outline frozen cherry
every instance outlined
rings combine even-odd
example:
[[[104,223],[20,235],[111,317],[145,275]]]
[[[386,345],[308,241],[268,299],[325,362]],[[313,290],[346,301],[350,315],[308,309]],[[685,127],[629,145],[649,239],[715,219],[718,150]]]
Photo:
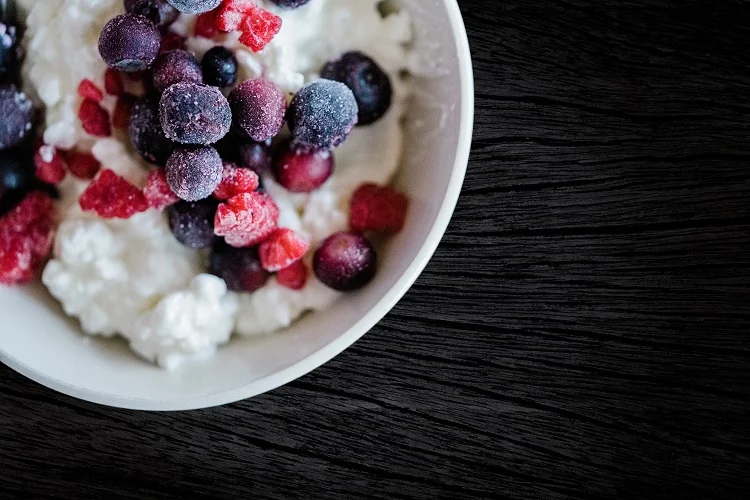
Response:
[[[269,272],[263,269],[256,247],[242,248],[234,248],[222,242],[215,246],[210,258],[209,267],[210,273],[224,279],[229,290],[236,292],[253,292],[263,287],[271,276]]]
[[[14,85],[0,87],[0,116],[3,118],[0,121],[0,149],[7,149],[21,144],[31,130],[34,116],[34,110],[31,102],[25,94],[17,90]]]
[[[213,147],[186,147],[176,149],[166,164],[167,181],[173,192],[182,199],[186,201],[196,201],[206,198],[211,195],[222,180],[223,166],[221,158]]]
[[[288,190],[294,192],[310,192],[318,188],[329,179],[334,170],[334,158],[332,153],[327,150],[306,152],[296,150],[288,144],[279,151],[272,164],[276,181]]]
[[[203,83],[203,77],[201,68],[196,58],[190,53],[184,50],[171,50],[159,56],[154,64],[153,73],[153,82],[156,89],[162,92],[174,84],[182,82],[199,84]]]
[[[283,124],[286,110],[286,97],[279,87],[272,82],[262,79],[248,80],[236,87],[229,96],[229,100],[235,125],[249,137],[255,141],[261,142],[272,138],[277,135]]]
[[[222,0],[167,0],[171,5],[181,12],[189,14],[198,14],[210,11],[216,8],[222,3]]]
[[[339,232],[327,238],[316,251],[313,258],[313,265],[314,271],[319,280],[329,287],[339,291],[352,291],[363,287],[371,281],[375,274],[377,266],[375,249],[365,236],[357,232]]]
[[[159,117],[159,108],[160,96],[156,94],[152,94],[141,97],[133,106],[128,130],[131,142],[144,159],[157,165],[164,166],[177,145],[171,140],[167,138],[162,129]]]
[[[239,166],[253,170],[256,174],[261,175],[270,170],[272,163],[271,147],[266,143],[257,142],[250,140],[243,140],[238,144],[237,161]]]
[[[100,35],[98,47],[102,57],[109,67],[124,72],[133,72],[144,71],[152,66],[159,52],[161,37],[157,26],[144,16],[131,14],[123,14],[112,19],[106,24]]]
[[[144,16],[153,22],[159,27],[165,27],[170,25],[176,21],[179,15],[179,11],[172,6],[165,0],[124,0],[124,7],[128,13]]]
[[[336,147],[342,143],[356,124],[358,119],[358,109],[355,97],[351,90],[343,83],[330,80],[318,80],[304,86],[294,97],[290,105],[287,115],[288,124],[292,134],[295,148],[307,151],[322,150],[329,150]]]
[[[165,134],[168,138],[183,144],[204,145],[213,144],[226,135],[230,128],[232,120],[232,113],[227,100],[218,88],[192,83],[178,83],[168,88],[162,96],[160,103],[160,121]]]
[[[167,213],[170,229],[177,240],[184,245],[192,249],[201,249],[211,247],[218,239],[214,232],[214,218],[218,203],[210,199],[194,202],[181,201],[167,208]]]
[[[216,46],[208,51],[204,56],[201,63],[203,71],[203,77],[206,84],[223,88],[235,84],[237,77],[237,61],[232,51],[222,46]]]

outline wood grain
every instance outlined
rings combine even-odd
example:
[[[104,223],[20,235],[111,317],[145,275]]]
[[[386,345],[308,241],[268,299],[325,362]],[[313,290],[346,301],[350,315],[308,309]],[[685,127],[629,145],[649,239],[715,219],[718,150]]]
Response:
[[[325,367],[271,394],[223,408],[175,414],[151,414],[101,408],[52,393],[5,368],[0,369],[0,498],[258,498],[464,499],[749,498],[750,481],[750,2],[685,0],[461,0],[475,61],[478,112],[472,158],[463,194],[450,229],[429,267],[400,304],[365,338]]]

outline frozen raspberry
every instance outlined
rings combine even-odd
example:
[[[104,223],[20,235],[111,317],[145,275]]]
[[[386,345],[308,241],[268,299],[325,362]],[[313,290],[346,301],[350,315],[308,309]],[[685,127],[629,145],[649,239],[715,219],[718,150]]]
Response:
[[[222,3],[222,0],[166,0],[174,7],[181,12],[189,14],[200,14],[214,9]]]
[[[231,10],[224,7],[219,12],[217,16],[217,28],[221,31],[229,33],[238,30],[242,21],[246,17],[243,13]]]
[[[96,102],[100,102],[103,99],[104,95],[103,91],[97,87],[95,83],[88,79],[83,79],[80,83],[77,89],[77,94],[85,99],[89,99]]]
[[[218,34],[217,21],[217,16],[218,12],[214,10],[199,15],[196,20],[194,31],[195,36],[211,39]]]
[[[104,79],[105,83],[105,90],[108,95],[118,96],[125,92],[123,79],[121,74],[117,71],[111,68],[107,68]]]
[[[29,194],[12,210],[0,218],[0,284],[13,285],[29,282],[34,278],[44,262],[50,251],[52,243],[52,214],[53,206],[51,198],[45,193],[34,191]]]
[[[238,64],[233,52],[222,46],[218,46],[209,50],[204,56],[201,62],[203,73],[203,77],[206,84],[222,88],[233,85],[236,81]]]
[[[231,125],[232,117],[231,109],[227,100],[218,88],[192,83],[178,83],[168,88],[161,97],[159,109],[161,125],[164,132],[167,137],[182,144],[207,145],[215,143],[227,134]]]
[[[280,31],[282,23],[281,18],[272,13],[260,8],[256,7],[241,21],[239,28],[242,33],[238,41],[247,46],[255,52],[260,52],[275,36]]]
[[[34,156],[34,162],[36,169],[36,177],[42,181],[51,184],[56,184],[62,181],[66,174],[66,164],[65,159],[61,153],[57,151],[55,147],[50,145],[42,145],[36,152]]]
[[[124,4],[126,12],[143,16],[149,19],[159,27],[167,27],[176,21],[179,15],[179,11],[173,7],[165,0],[124,0]]]
[[[381,187],[375,184],[368,183],[361,186],[355,191],[351,199],[349,220],[351,228],[358,231],[364,231],[368,230],[379,231],[387,230],[400,231],[404,224],[409,201],[406,196],[389,187]]]
[[[111,170],[107,169],[101,172],[96,179],[92,181],[79,198],[79,205],[85,211],[91,211],[105,219],[117,218],[126,219],[149,208],[145,197],[142,191]]]
[[[153,70],[153,84],[158,91],[162,92],[174,84],[182,82],[199,84],[203,83],[202,69],[196,58],[190,53],[183,50],[173,50],[160,55],[155,62]]]
[[[371,281],[376,271],[376,255],[373,245],[359,232],[341,232],[328,237],[315,252],[313,259],[313,265],[314,271],[319,280],[329,287],[339,291],[351,291],[361,288]]]
[[[99,171],[101,167],[100,163],[92,154],[75,151],[70,151],[65,154],[67,160],[68,170],[75,176],[82,179],[93,179]]]
[[[272,155],[270,146],[266,143],[259,143],[254,141],[242,140],[237,147],[237,161],[240,167],[251,169],[259,175],[262,175],[270,170],[272,162]]]
[[[215,221],[215,233],[219,236],[224,236],[227,243],[232,246],[239,247],[246,247],[256,245],[265,239],[276,229],[279,215],[279,210],[274,201],[267,194],[253,192],[238,195],[220,204],[217,210]]]
[[[159,54],[163,54],[172,50],[185,50],[186,46],[186,38],[177,34],[173,32],[169,32],[163,36],[161,41]]]
[[[0,149],[8,149],[21,144],[31,130],[34,117],[34,110],[31,102],[25,94],[17,90],[16,87],[12,86],[0,86],[0,116],[2,119],[0,122]]]
[[[257,174],[251,170],[243,168],[239,168],[235,165],[225,162],[223,168],[223,175],[220,183],[212,195],[216,198],[223,201],[243,193],[248,193],[256,190],[259,185],[259,178]]]
[[[107,137],[111,135],[111,127],[108,112],[95,101],[88,99],[84,99],[80,106],[78,116],[82,124],[84,131],[91,135],[99,137]]]
[[[271,0],[271,2],[280,7],[288,9],[292,9],[297,8],[308,3],[311,0]]]
[[[277,282],[284,287],[294,290],[300,290],[304,288],[307,282],[309,271],[303,260],[298,260],[289,266],[279,271],[276,276]]]
[[[98,47],[100,54],[109,67],[120,71],[129,72],[144,71],[152,66],[159,52],[161,36],[157,26],[147,18],[139,15],[129,14],[122,14],[107,22],[100,35]]]
[[[146,184],[143,189],[143,193],[150,208],[161,210],[180,201],[179,197],[173,192],[167,181],[166,173],[164,169],[158,168],[149,172]]]
[[[257,0],[225,0],[222,8],[225,9],[245,14],[249,14],[253,12],[257,7]]]
[[[132,109],[128,131],[131,143],[144,159],[157,165],[164,166],[176,147],[176,143],[167,138],[163,132],[159,118],[159,108],[160,96],[156,94],[148,94],[137,100]]]
[[[222,180],[223,166],[222,161],[217,151],[213,147],[187,147],[175,149],[166,166],[167,181],[174,192],[182,199],[188,201],[196,201],[206,198],[212,194]]]
[[[280,228],[275,230],[272,234],[261,243],[259,247],[259,253],[263,266],[266,270],[274,272],[285,268],[302,258],[309,248],[309,242],[304,237],[292,230],[287,228]]]
[[[258,142],[262,142],[272,138],[278,134],[284,122],[284,117],[286,110],[286,97],[279,87],[270,81],[262,79],[245,81],[235,88],[229,95],[229,101],[235,126],[244,132],[251,139]]]
[[[263,269],[258,255],[257,248],[234,248],[223,243],[218,243],[214,248],[209,261],[209,269],[210,273],[223,279],[229,290],[236,292],[253,292],[264,286],[270,277],[270,273]]]
[[[117,98],[112,120],[113,126],[117,129],[123,130],[128,129],[133,108],[137,100],[137,97],[128,93],[124,93]]]
[[[181,201],[167,208],[167,213],[170,229],[177,240],[184,245],[192,249],[201,249],[210,247],[219,239],[214,233],[214,220],[217,204],[215,200],[207,199],[195,202],[189,202]]]
[[[334,170],[334,156],[328,151],[301,152],[291,148],[288,143],[280,149],[274,160],[273,167],[276,181],[291,192],[310,192],[318,188],[329,179]]]
[[[307,151],[322,150],[329,150],[338,146],[343,142],[356,124],[358,119],[358,106],[354,95],[350,89],[342,83],[329,80],[317,80],[306,85],[295,95],[290,105],[287,119],[293,138],[295,148]]]

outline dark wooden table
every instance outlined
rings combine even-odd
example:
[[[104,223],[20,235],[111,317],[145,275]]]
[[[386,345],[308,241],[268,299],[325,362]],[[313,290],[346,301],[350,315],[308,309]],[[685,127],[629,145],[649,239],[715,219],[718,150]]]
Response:
[[[431,264],[402,302],[366,337],[325,367],[273,393],[223,408],[175,414],[152,414],[102,408],[55,394],[2,367],[0,373],[0,498],[132,498],[284,499],[301,498],[453,499],[750,498],[750,3],[745,1],[619,0],[463,0],[461,4],[472,41],[477,83],[476,135],[467,180],[453,223]]]

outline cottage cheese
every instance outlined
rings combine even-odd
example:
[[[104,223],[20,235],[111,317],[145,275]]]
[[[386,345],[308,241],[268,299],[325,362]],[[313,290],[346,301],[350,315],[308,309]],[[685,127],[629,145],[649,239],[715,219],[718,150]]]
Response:
[[[312,276],[303,290],[295,291],[282,287],[272,277],[265,287],[251,294],[231,294],[220,279],[202,273],[204,256],[180,245],[171,234],[163,214],[152,210],[125,220],[103,220],[81,211],[76,201],[87,183],[68,177],[60,187],[63,195],[60,230],[57,236],[54,256],[43,273],[43,282],[71,316],[78,317],[85,332],[92,335],[123,335],[137,354],[168,369],[211,355],[235,333],[247,336],[268,334],[291,325],[304,312],[328,308],[339,296]],[[322,188],[310,194],[292,194],[269,178],[264,179],[265,187],[280,207],[280,225],[306,234],[313,246],[329,235],[347,227],[348,205],[352,192],[363,182],[387,183],[398,168],[402,142],[401,126],[408,90],[398,74],[409,67],[410,18],[404,13],[381,17],[377,10],[378,0],[314,0],[299,9],[282,11],[266,1],[265,7],[278,13],[284,21],[281,32],[260,55],[253,53],[237,42],[237,35],[230,34],[217,41],[189,36],[186,46],[199,57],[219,42],[234,50],[239,61],[239,81],[262,76],[272,80],[290,94],[316,78],[324,62],[348,50],[360,50],[373,57],[390,76],[394,85],[394,102],[388,114],[372,126],[356,128],[342,147],[335,151],[336,173]],[[79,99],[75,92],[81,79],[88,78],[102,86],[105,66],[97,51],[98,34],[107,21],[123,11],[121,0],[19,0],[21,11],[28,13],[26,40],[27,58],[24,71],[29,92],[47,108],[45,142],[60,147],[90,150],[103,165],[142,187],[149,167],[132,149],[124,136],[96,140],[81,130],[76,114]],[[192,34],[196,16],[182,15],[171,29],[186,36]],[[111,109],[111,99],[103,104]]]

